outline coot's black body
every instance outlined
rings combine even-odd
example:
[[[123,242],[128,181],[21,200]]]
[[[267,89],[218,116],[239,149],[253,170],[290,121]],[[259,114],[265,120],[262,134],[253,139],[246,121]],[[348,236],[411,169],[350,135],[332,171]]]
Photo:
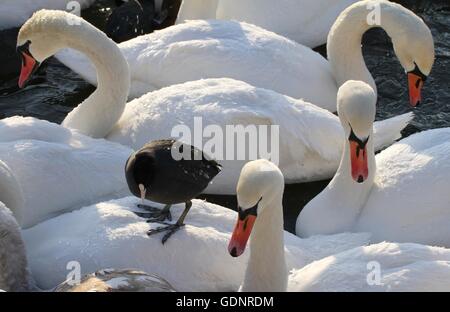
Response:
[[[175,204],[187,202],[200,194],[209,184],[214,177],[220,172],[221,168],[219,164],[213,160],[207,159],[201,150],[189,145],[184,145],[180,148],[191,148],[191,160],[187,159],[175,160],[172,156],[172,149],[179,147],[180,143],[174,140],[158,140],[147,144],[138,151],[131,155],[127,162],[125,170],[127,182],[130,190],[135,196],[140,197],[141,193],[138,185],[141,184],[146,188],[145,198],[152,201],[164,204]],[[199,156],[196,161],[195,155]],[[177,142],[178,146],[173,144]]]
[[[109,17],[107,19],[105,32],[113,40],[118,43],[126,41],[139,36],[153,32],[154,28],[153,20],[156,15],[155,9],[153,1],[147,0],[131,0],[124,3],[121,1],[115,1],[119,6],[113,10]]]

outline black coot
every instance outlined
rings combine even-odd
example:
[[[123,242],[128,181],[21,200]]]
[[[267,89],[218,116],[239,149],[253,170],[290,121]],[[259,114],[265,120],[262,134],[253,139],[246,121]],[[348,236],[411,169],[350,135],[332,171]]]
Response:
[[[221,170],[220,164],[209,158],[200,150],[192,146],[181,143],[175,140],[157,140],[147,144],[129,157],[125,169],[127,182],[130,190],[135,196],[167,205],[163,210],[144,205],[137,205],[150,212],[138,215],[149,218],[148,222],[158,222],[168,225],[148,232],[149,236],[163,231],[169,231],[163,238],[163,243],[184,224],[184,220],[192,204],[191,200],[203,192],[212,180]],[[171,205],[185,202],[185,209],[183,213],[175,224],[167,224],[163,222],[166,218],[171,220],[170,209]]]

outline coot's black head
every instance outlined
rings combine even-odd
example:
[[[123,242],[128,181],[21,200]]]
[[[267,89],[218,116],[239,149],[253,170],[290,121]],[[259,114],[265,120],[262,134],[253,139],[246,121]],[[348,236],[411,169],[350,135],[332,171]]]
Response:
[[[142,196],[141,195],[139,185],[141,184],[146,188],[144,189],[149,189],[152,183],[154,175],[155,166],[155,162],[154,155],[141,150],[137,152],[132,154],[127,161],[125,168],[126,179],[129,188],[132,194],[138,197]]]

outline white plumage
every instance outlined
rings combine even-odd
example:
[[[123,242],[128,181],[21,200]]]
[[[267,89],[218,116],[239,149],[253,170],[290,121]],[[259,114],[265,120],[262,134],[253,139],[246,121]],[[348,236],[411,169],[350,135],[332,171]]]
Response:
[[[312,291],[377,292],[383,291],[392,292],[418,292],[449,291],[450,269],[450,249],[407,243],[400,244],[383,242],[373,245],[358,247],[314,262],[299,270],[293,271],[289,277],[289,291]]]
[[[331,26],[341,11],[357,0],[340,0],[336,1],[324,0],[279,0],[275,1],[271,0],[183,0],[178,14],[177,23],[183,22],[187,20],[208,19],[235,20],[257,25],[263,28],[274,32],[309,47],[316,47],[326,42],[327,36]]]
[[[115,198],[129,194],[123,171],[124,165],[132,150],[121,145],[100,139],[94,139],[80,134],[74,131],[49,122],[29,117],[13,117],[0,120],[0,157],[8,166],[14,174],[23,192],[24,204],[10,206],[22,227],[29,227],[63,212],[79,208],[106,198]],[[13,192],[22,192],[18,188]]]
[[[178,291],[234,291],[238,289],[244,274],[247,256],[245,255],[236,260],[227,253],[227,246],[237,213],[223,207],[198,200],[193,200],[193,205],[186,219],[186,226],[179,231],[163,246],[159,235],[150,236],[146,234],[150,227],[158,227],[160,224],[150,224],[134,214],[139,198],[128,197],[119,200],[101,203],[59,216],[41,223],[23,232],[30,261],[31,271],[39,286],[45,288],[53,287],[66,278],[68,272],[66,266],[69,261],[78,261],[84,273],[93,272],[103,268],[112,267],[119,269],[132,267],[144,271],[153,273],[163,277]],[[288,268],[299,268],[315,260],[355,247],[367,244],[370,235],[364,234],[342,234],[326,237],[315,237],[303,240],[285,231],[286,252]],[[177,219],[183,210],[180,204],[172,208],[173,218]]]

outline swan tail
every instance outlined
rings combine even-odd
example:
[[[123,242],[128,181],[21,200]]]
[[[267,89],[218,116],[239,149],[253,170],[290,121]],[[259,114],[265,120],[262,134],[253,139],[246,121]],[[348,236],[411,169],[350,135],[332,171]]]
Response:
[[[58,52],[55,56],[58,60],[73,71],[79,75],[85,80],[91,84],[95,86],[97,85],[97,78],[96,71],[94,67],[88,58],[83,54],[75,50],[66,48]]]
[[[414,113],[411,112],[381,121],[374,122],[374,145],[376,152],[392,144],[397,140],[401,138],[401,132],[409,123],[414,117]]]

